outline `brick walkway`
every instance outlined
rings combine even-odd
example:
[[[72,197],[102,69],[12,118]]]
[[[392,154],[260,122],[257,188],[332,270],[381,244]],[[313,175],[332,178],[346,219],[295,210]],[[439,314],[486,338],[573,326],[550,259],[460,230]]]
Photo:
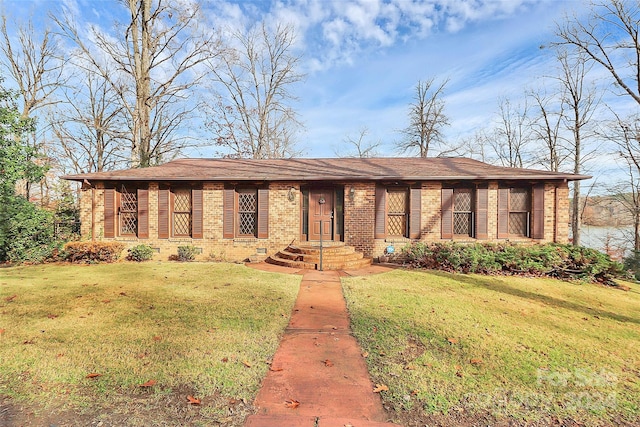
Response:
[[[387,422],[379,395],[373,392],[373,388],[360,347],[351,333],[347,311],[340,281],[340,271],[305,271],[289,325],[274,357],[271,368],[264,380],[255,402],[258,413],[247,418],[245,427],[264,427],[268,426],[291,427],[379,427],[396,425]],[[372,266],[359,273],[368,273],[384,271],[383,267]],[[275,271],[285,271],[262,266],[257,268]],[[297,400],[299,405],[286,404]]]

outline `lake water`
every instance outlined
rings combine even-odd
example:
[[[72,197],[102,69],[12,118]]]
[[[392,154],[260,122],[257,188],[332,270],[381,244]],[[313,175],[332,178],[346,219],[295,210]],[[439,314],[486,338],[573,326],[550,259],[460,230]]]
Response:
[[[608,253],[614,258],[619,259],[627,255],[632,247],[633,237],[633,227],[606,227],[584,226],[581,229],[581,245],[587,247],[593,248]]]

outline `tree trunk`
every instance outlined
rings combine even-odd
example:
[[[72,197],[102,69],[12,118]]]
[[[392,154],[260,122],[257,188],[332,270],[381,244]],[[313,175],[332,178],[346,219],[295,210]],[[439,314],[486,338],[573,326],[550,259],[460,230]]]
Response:
[[[636,252],[640,252],[640,213],[636,213],[634,219],[634,251]]]
[[[150,109],[148,104],[150,96],[150,44],[149,25],[151,5],[150,0],[129,0],[129,6],[132,19],[131,31],[134,67],[135,67],[134,75],[136,88],[136,102],[133,117],[133,140],[131,156],[132,167],[146,167],[150,165],[150,132],[149,123]]]
[[[574,181],[573,186],[572,212],[571,225],[573,237],[573,246],[580,246],[580,229],[581,223],[580,206],[581,208],[580,199],[580,181]]]

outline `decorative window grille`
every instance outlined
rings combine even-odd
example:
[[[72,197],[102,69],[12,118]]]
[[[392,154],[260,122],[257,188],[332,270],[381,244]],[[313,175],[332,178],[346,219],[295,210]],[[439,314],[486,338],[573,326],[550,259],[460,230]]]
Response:
[[[301,215],[302,213],[301,222],[301,233],[306,236],[308,236],[309,224],[309,190],[310,189],[306,188],[301,189],[302,193],[302,204]]]
[[[473,236],[473,231],[472,189],[456,188],[454,192],[453,234],[460,235]]]
[[[137,212],[138,208],[137,197],[137,192],[134,188],[133,192],[128,190],[122,185],[120,193],[119,227],[119,234],[123,236],[133,236],[137,235]]]
[[[529,236],[530,201],[531,197],[528,189],[520,188],[511,188],[509,192],[509,234],[517,236]]]
[[[190,189],[177,189],[173,191],[174,199],[173,226],[173,232],[174,236],[191,236],[192,224],[192,202],[191,198],[192,194]]]
[[[238,191],[238,234],[242,236],[255,236],[256,234],[258,200],[257,199],[257,189],[242,189]]]
[[[408,213],[407,209],[408,205],[408,193],[407,189],[387,189],[387,216],[388,220],[387,225],[387,232],[389,236],[407,236],[407,225]]]

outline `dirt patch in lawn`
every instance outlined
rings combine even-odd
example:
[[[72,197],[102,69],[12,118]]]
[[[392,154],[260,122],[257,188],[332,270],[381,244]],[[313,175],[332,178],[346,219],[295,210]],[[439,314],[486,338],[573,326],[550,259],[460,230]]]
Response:
[[[45,407],[36,403],[23,403],[6,396],[0,396],[0,427],[38,427],[45,426],[68,427],[86,426],[107,427],[126,426],[130,427],[155,426],[242,426],[246,417],[256,412],[253,405],[247,401],[227,398],[220,395],[206,396],[193,396],[193,391],[186,387],[182,387],[163,394],[156,394],[144,391],[118,396],[115,402],[94,407],[88,407],[78,410],[68,409],[63,401]],[[200,401],[200,404],[189,403],[188,395]]]

